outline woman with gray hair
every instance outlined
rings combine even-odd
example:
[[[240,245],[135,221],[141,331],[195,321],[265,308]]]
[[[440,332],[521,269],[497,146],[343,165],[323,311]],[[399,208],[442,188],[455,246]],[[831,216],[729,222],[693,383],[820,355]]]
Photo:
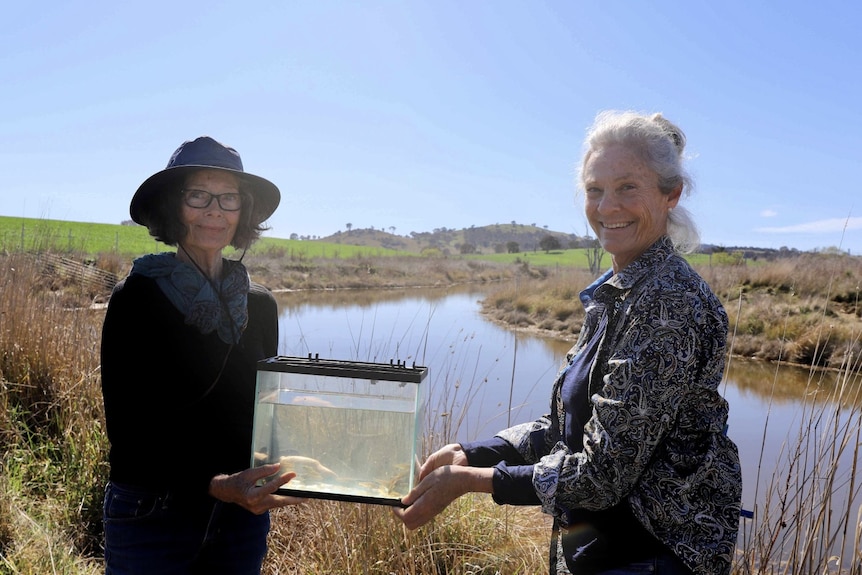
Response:
[[[538,420],[508,428],[485,440],[447,445],[430,455],[421,467],[419,484],[401,501],[408,507],[393,511],[410,529],[424,525],[459,496],[469,492],[488,492],[498,504],[538,505],[553,518],[550,574],[622,575],[639,573],[725,575],[730,572],[738,529],[741,494],[741,474],[737,448],[725,433],[729,405],[717,391],[724,371],[728,322],[724,308],[705,282],[679,254],[697,245],[697,233],[689,214],[677,204],[691,182],[682,165],[685,138],[681,130],[659,114],[646,115],[632,112],[601,112],[588,132],[579,178],[585,201],[585,214],[604,250],[611,254],[612,267],[579,295],[587,313],[578,339],[552,386],[550,412]]]
[[[586,149],[580,171],[579,186],[583,192],[583,171],[591,151],[617,144],[629,146],[632,150],[636,150],[643,160],[658,176],[658,188],[665,195],[673,193],[677,187],[681,187],[681,196],[689,195],[693,186],[691,179],[683,165],[686,140],[684,133],[660,114],[647,116],[633,112],[604,111],[598,114],[593,125],[589,130],[585,142]],[[677,205],[667,213],[667,234],[677,251],[681,253],[691,253],[699,247],[700,242],[699,233],[690,213],[684,207]]]

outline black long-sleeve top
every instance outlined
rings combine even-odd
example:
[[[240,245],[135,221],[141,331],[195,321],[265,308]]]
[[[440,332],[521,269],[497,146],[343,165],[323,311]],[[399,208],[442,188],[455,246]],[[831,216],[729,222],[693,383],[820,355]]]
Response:
[[[125,484],[204,496],[212,477],[220,473],[232,473],[248,468],[250,463],[257,360],[276,355],[278,338],[277,304],[269,289],[251,282],[248,298],[248,324],[238,344],[231,346],[222,341],[215,332],[204,335],[197,328],[185,324],[184,317],[161,291],[154,280],[140,275],[132,275],[118,284],[111,297],[103,326],[101,350],[101,371],[108,437],[110,441],[110,479]]]

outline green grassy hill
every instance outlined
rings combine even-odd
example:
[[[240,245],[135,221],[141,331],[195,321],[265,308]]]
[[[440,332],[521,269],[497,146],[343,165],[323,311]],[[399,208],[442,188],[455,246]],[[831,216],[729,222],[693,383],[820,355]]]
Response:
[[[154,240],[143,226],[74,222],[57,220],[24,218],[0,216],[0,251],[7,253],[25,251],[29,252],[54,251],[85,257],[94,257],[100,254],[111,253],[130,257],[174,249]],[[264,237],[254,245],[251,252],[279,252],[297,259],[328,258],[347,258],[359,256],[407,255],[410,251],[384,248],[378,245],[357,245],[341,244],[325,241],[308,241]]]
[[[520,224],[497,224],[458,230],[440,228],[430,232],[413,233],[409,236],[401,236],[375,229],[354,229],[313,240],[288,239],[265,237],[253,247],[253,251],[277,249],[304,254],[308,257],[351,257],[355,255],[393,255],[418,254],[429,252],[450,255],[463,253],[484,254],[530,252],[538,251],[541,239],[549,235],[556,237],[562,248],[579,247],[583,239],[576,236]],[[163,251],[170,248],[152,239],[143,226],[75,222],[56,220],[0,216],[0,249],[6,252],[50,250],[87,255],[102,253],[116,253],[120,255],[134,255]]]

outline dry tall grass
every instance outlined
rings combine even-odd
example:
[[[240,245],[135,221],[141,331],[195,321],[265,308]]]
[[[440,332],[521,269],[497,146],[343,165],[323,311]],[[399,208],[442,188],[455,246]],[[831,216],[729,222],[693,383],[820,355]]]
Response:
[[[98,368],[98,345],[103,312],[86,309],[93,296],[72,284],[47,281],[31,258],[14,256],[0,259],[0,559],[0,574],[35,573],[91,574],[102,571],[100,508],[106,473],[106,450]],[[753,334],[755,317],[767,318],[758,337],[759,350],[776,337],[778,358],[791,359],[796,325],[808,326],[815,358],[828,356],[829,371],[812,370],[809,380],[812,400],[775,464],[765,460],[761,473],[769,477],[767,492],[758,495],[753,519],[745,521],[735,572],[804,575],[815,573],[862,573],[860,558],[860,512],[856,454],[862,428],[860,413],[859,269],[856,263],[836,258],[782,264],[701,270],[727,306],[737,334]],[[275,512],[265,573],[420,573],[427,574],[538,573],[546,571],[547,519],[535,510],[499,508],[485,496],[463,498],[426,528],[406,533],[387,508],[321,501]],[[552,297],[532,293],[541,291],[521,276],[516,291],[524,314],[543,308],[547,317],[579,324],[572,300],[589,279],[560,272],[550,275]]]
[[[547,541],[550,528],[545,518],[535,509],[510,509],[497,506],[487,497],[463,497],[428,526],[414,532],[407,531],[385,507],[315,500],[302,506],[283,509],[274,513],[270,547],[264,569],[264,575],[372,574],[427,575],[536,574],[547,570]]]
[[[862,315],[862,258],[839,254],[820,254],[806,253],[795,258],[737,266],[707,267],[698,269],[725,305],[731,320],[734,354],[761,359],[836,368],[852,364],[852,357],[858,357],[862,351],[858,338]]]
[[[56,278],[47,278],[31,257],[23,256],[3,257],[0,269],[0,411],[0,502],[0,572],[19,573],[96,573],[99,563],[87,558],[97,554],[101,525],[101,501],[106,469],[106,447],[98,369],[99,365],[98,344],[103,314],[86,309],[93,294],[81,292],[73,284],[54,291],[43,289],[47,283],[59,288]]]

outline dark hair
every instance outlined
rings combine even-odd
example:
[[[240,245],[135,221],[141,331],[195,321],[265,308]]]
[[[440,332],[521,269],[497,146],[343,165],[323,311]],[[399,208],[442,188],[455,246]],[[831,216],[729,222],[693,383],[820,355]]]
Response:
[[[182,201],[182,183],[174,181],[161,197],[162,201],[156,204],[147,224],[149,234],[157,240],[167,245],[176,247],[181,240],[185,238],[188,231],[181,219]],[[262,232],[268,229],[263,223],[252,224],[256,221],[261,221],[260,211],[254,206],[253,196],[247,193],[240,187],[243,202],[238,225],[230,245],[235,248],[241,250],[247,249],[260,238]]]

